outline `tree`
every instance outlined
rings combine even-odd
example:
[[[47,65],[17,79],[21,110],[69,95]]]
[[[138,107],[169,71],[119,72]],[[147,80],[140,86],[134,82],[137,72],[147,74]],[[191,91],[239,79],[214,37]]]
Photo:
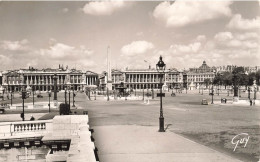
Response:
[[[223,72],[222,75],[222,83],[225,87],[226,90],[226,86],[228,86],[232,85],[232,73],[230,72]]]
[[[222,74],[218,73],[217,74],[214,78],[213,83],[214,84],[222,85],[223,81]]]
[[[211,81],[209,78],[205,78],[207,79],[204,79],[204,83],[206,86],[207,89]]]
[[[241,84],[243,81],[243,77],[245,73],[244,68],[242,67],[236,67],[232,72],[232,83],[234,87],[234,97],[238,97],[238,88]]]
[[[248,76],[246,75],[243,67],[236,67],[232,72],[232,82],[234,86],[234,84],[239,85],[248,85]]]
[[[254,81],[255,79],[256,81],[256,73],[253,72],[253,73],[248,74],[248,85],[252,86]]]
[[[259,85],[260,85],[260,71],[259,69],[256,73],[255,77],[256,81],[256,84]]]

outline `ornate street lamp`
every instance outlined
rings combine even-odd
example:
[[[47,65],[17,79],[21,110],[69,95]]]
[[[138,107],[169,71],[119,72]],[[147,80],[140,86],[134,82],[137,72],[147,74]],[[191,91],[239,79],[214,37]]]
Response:
[[[70,91],[71,93],[70,86],[68,91],[69,95],[69,110],[70,108]]]
[[[213,90],[214,84],[213,82],[216,76],[216,70],[214,68],[213,73],[214,71],[214,77],[212,81],[212,90],[211,94],[212,96],[212,100],[211,104],[214,104],[213,100],[214,92],[214,88]]]
[[[24,99],[26,99],[26,92],[23,88],[22,93],[22,98],[23,102],[22,103],[23,111],[21,115],[21,117],[23,120],[24,121],[25,120],[24,115]]]
[[[144,99],[144,86],[143,88],[143,101]]]
[[[71,107],[75,107],[75,99],[74,99],[76,95],[74,91],[74,85],[73,88],[73,106]]]
[[[33,100],[33,106],[34,104],[34,86],[32,86],[32,90]]]
[[[65,104],[67,104],[67,88],[65,88]]]
[[[160,98],[160,110],[159,125],[159,132],[165,132],[164,127],[164,119],[163,115],[162,100],[163,93],[162,92],[162,81],[164,70],[165,72],[166,64],[163,62],[162,57],[161,55],[157,64],[156,63],[156,68],[159,73],[160,81],[160,96],[159,94]]]
[[[12,105],[13,93],[11,90],[11,107]]]
[[[49,105],[48,103],[49,109],[49,114],[50,112],[50,101],[51,95],[51,91],[48,91],[49,101]]]
[[[95,98],[96,101],[96,88],[94,92]],[[115,95],[114,94],[114,96],[115,96]]]
[[[248,98],[250,101],[250,91],[251,91],[250,87],[248,87]]]

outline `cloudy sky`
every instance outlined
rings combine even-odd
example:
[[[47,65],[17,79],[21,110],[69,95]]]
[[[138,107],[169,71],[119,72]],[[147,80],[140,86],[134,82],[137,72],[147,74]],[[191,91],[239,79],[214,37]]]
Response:
[[[147,2],[124,2],[120,1],[92,2],[6,2],[0,1],[0,70],[25,68],[31,66],[38,68],[54,67],[58,67],[58,63],[84,70],[92,70],[98,72],[106,70],[106,62],[107,48],[109,45],[112,59],[111,64],[113,68],[147,68],[149,63],[154,67],[157,62],[160,55],[162,55],[168,68],[174,67],[179,69],[201,66],[203,59],[211,66],[228,65],[226,64],[253,66],[260,65],[259,35],[260,31],[260,6],[258,1],[243,2],[241,1],[219,1],[213,2],[205,1]]]

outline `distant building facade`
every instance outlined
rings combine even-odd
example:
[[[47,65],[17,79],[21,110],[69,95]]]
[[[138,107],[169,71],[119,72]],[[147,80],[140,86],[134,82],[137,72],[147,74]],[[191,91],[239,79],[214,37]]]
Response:
[[[84,90],[85,86],[95,85],[96,82],[98,78],[98,74],[89,71],[85,72],[84,72],[80,70],[73,69],[63,68],[63,66],[59,66],[59,68],[55,69],[48,68],[39,70],[32,67],[29,67],[29,69],[11,70],[6,71],[2,72],[2,83],[1,85],[8,91],[21,91],[22,88],[31,88],[36,91],[38,90],[41,91],[46,91],[53,90],[54,76],[55,73],[57,76],[57,85],[58,90],[65,90],[65,88],[68,88],[76,90]]]
[[[157,70],[152,68],[144,69],[130,69],[126,68],[128,69],[122,70],[113,69],[111,73],[112,75],[112,89],[114,89],[118,87],[121,83],[124,83],[125,87],[131,89],[158,89],[159,87],[160,81],[159,74],[160,74]],[[163,76],[162,82],[165,86],[166,84],[168,88],[179,88],[183,87],[183,74],[185,74],[181,71],[177,71],[176,69],[166,69]],[[105,87],[105,83],[106,73],[104,72],[102,76],[101,75],[100,80],[102,87]]]
[[[209,79],[211,82],[215,76],[214,71],[215,69],[216,71],[216,67],[209,67],[206,63],[206,61],[203,61],[202,65],[200,67],[196,68],[190,68],[188,72],[186,73],[187,75],[187,83],[190,89],[191,87],[189,86],[193,86],[198,87],[198,86],[203,84],[205,79]]]

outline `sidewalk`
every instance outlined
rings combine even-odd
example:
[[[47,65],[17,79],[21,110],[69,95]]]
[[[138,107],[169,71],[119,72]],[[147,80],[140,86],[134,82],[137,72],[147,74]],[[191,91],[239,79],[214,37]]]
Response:
[[[172,132],[158,132],[158,128],[153,126],[122,125],[114,125],[112,126],[99,126],[93,127],[94,131],[95,144],[98,149],[98,153],[100,162],[191,162],[212,162],[223,161],[227,162],[240,161],[221,153],[199,144],[176,134]]]

